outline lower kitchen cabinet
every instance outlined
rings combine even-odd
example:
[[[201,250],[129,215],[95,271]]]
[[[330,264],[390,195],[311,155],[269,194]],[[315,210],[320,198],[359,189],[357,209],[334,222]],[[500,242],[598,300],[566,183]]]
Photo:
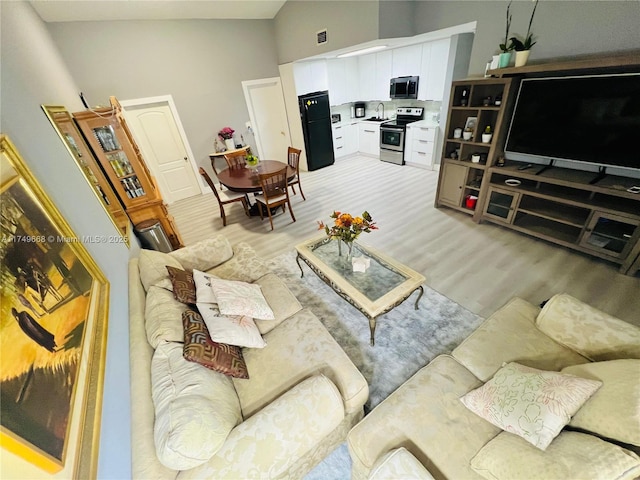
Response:
[[[332,126],[334,151],[335,158],[338,158],[354,154],[358,152],[358,125],[355,123],[349,123]]]
[[[405,162],[424,167],[431,168],[433,165],[433,155],[434,151],[437,127],[416,126],[411,124],[407,126],[405,144]]]
[[[380,155],[380,126],[377,124],[362,122],[358,124],[359,132],[358,138],[359,142],[359,152],[365,154],[377,157]]]

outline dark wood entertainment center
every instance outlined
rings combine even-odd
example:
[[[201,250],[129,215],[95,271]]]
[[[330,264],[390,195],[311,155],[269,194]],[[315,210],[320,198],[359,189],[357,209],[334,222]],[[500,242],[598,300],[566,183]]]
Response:
[[[640,269],[640,192],[632,193],[627,189],[640,185],[640,179],[610,174],[596,180],[597,172],[558,167],[546,168],[542,164],[522,169],[527,163],[504,159],[505,142],[520,81],[525,78],[552,76],[572,76],[640,72],[640,52],[636,51],[602,57],[583,57],[540,64],[492,70],[488,72],[492,77],[453,81],[435,206],[445,206],[471,215],[475,222],[488,221],[529,235],[619,264],[621,273],[634,276]],[[464,127],[468,117],[476,117],[476,125],[470,139],[456,138],[455,130]],[[492,132],[492,139],[487,143],[482,141],[482,133],[488,124]]]

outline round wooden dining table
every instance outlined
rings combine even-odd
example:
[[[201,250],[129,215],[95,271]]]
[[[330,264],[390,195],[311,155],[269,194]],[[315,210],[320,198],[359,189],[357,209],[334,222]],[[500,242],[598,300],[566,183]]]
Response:
[[[256,168],[251,168],[247,167],[241,168],[228,168],[218,172],[217,176],[220,183],[232,191],[248,193],[261,191],[258,174],[273,173],[280,170],[286,166],[287,168],[287,181],[291,180],[296,174],[295,169],[282,162],[274,160],[261,160]]]

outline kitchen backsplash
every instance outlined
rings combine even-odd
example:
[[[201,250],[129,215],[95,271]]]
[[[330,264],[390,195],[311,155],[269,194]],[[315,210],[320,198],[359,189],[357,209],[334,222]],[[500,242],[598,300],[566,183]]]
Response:
[[[442,102],[436,101],[404,100],[390,100],[383,102],[377,101],[365,102],[365,118],[374,117],[377,115],[376,110],[381,102],[384,107],[384,118],[395,119],[396,108],[401,107],[424,107],[424,119],[433,121],[434,123],[438,123]],[[340,114],[342,123],[352,118],[352,109],[353,103],[331,106],[331,114]],[[380,113],[382,116],[382,108],[380,108]]]

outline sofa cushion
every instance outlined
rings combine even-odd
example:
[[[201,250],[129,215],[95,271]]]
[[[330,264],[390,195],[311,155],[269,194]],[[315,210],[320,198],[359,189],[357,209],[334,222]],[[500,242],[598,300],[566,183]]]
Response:
[[[368,386],[364,378],[332,336],[313,313],[307,309],[303,309],[264,336],[267,346],[262,349],[245,349],[243,353],[252,378],[250,382],[233,380],[240,400],[244,418],[249,417],[270,403],[281,394],[309,376],[321,373],[329,378],[337,387],[341,393],[345,404],[345,412],[350,413],[360,410],[368,397]]]
[[[255,283],[261,286],[262,292],[274,315],[274,320],[265,320],[255,319],[258,328],[262,334],[265,334],[277,326],[284,320],[288,318],[302,309],[302,307],[297,299],[280,278],[276,274],[270,273],[258,279]]]
[[[565,368],[562,372],[586,378],[602,381],[603,385],[583,406],[573,417],[569,425],[575,427],[595,433],[614,440],[640,446],[640,360],[634,359],[621,359],[573,366]]]
[[[366,415],[364,419],[349,432],[347,441],[354,468],[360,474],[354,478],[365,477],[378,459],[388,451],[402,445],[411,446],[411,451],[418,461],[439,478],[458,479],[472,479],[478,477],[471,469],[469,462],[482,447],[500,432],[499,428],[485,421],[466,408],[459,400],[460,396],[481,385],[480,381],[455,359],[448,355],[440,355],[420,370]]]
[[[217,266],[231,259],[233,255],[233,251],[229,241],[224,235],[219,235],[214,238],[203,240],[191,245],[173,251],[168,254],[175,258],[182,265],[185,270],[190,271],[196,268],[202,270],[208,270]]]
[[[180,269],[170,266],[166,266],[170,279],[174,298],[179,301],[188,305],[195,305],[196,301],[196,291],[193,274],[182,269]]]
[[[261,258],[257,256],[253,248],[243,241],[233,246],[233,257],[217,267],[210,269],[199,268],[202,270],[207,270],[207,273],[211,273],[220,278],[249,282],[253,282],[270,272]]]
[[[491,378],[504,362],[514,362],[544,370],[558,371],[565,366],[585,363],[588,359],[559,344],[535,327],[535,319],[539,312],[539,308],[519,298],[514,298],[488,318],[452,352],[453,356],[464,365],[477,377],[484,382]]]
[[[545,305],[536,319],[538,328],[559,343],[573,349],[592,361],[599,361],[623,358],[633,358],[640,359],[640,328],[624,321],[620,320],[594,308],[567,294],[559,294],[551,298]]]
[[[235,425],[242,421],[238,399],[233,384],[228,377],[187,361],[183,357],[182,344],[162,342],[154,353],[151,366],[152,396],[155,409],[154,439],[158,458],[166,467],[178,470],[190,469],[207,461],[218,451]]]
[[[211,339],[215,342],[250,348],[264,348],[266,344],[261,335],[253,319],[248,316],[221,315],[219,310],[216,304],[208,303],[198,303],[197,307],[206,325]]]
[[[168,254],[158,251],[153,250],[141,249],[139,257],[138,266],[140,274],[140,279],[146,292],[151,286],[169,278],[169,274],[165,267],[168,265],[179,269],[183,268],[179,261]]]
[[[472,411],[489,422],[507,431],[519,436],[544,451],[566,424],[570,421],[571,417],[601,386],[602,382],[559,373],[538,370],[511,362],[499,370],[489,382],[461,397],[461,401]]]
[[[188,306],[176,300],[172,292],[160,287],[154,285],[148,288],[145,305],[145,326],[148,342],[155,349],[161,341],[178,342],[183,342],[184,336],[182,320],[182,313],[188,309]]]
[[[227,316],[247,316],[258,319],[265,320],[275,320],[274,314],[262,293],[260,285],[238,281],[215,278],[212,276],[209,280],[221,314]]]
[[[434,480],[434,478],[422,464],[404,447],[400,447],[389,452],[376,462],[368,478],[370,480],[386,480],[390,479],[399,480]]]
[[[205,367],[232,377],[245,379],[250,377],[248,371],[241,348],[237,346],[212,342],[207,327],[200,314],[194,310],[188,309],[183,313],[182,318],[184,329],[184,344],[183,355],[186,360],[197,363]]]
[[[323,375],[315,375],[302,381],[284,393],[260,411],[233,429],[223,446],[209,462],[189,471],[181,472],[179,476],[180,480],[193,479],[281,479],[290,478],[287,474],[289,469],[335,430],[344,418],[344,408],[340,394],[335,385]]]
[[[640,475],[640,461],[635,454],[591,435],[567,431],[561,433],[544,452],[532,446],[521,438],[506,432],[501,433],[478,452],[471,462],[471,466],[477,473],[490,480],[501,480],[524,479],[532,480],[569,479],[631,480]]]

